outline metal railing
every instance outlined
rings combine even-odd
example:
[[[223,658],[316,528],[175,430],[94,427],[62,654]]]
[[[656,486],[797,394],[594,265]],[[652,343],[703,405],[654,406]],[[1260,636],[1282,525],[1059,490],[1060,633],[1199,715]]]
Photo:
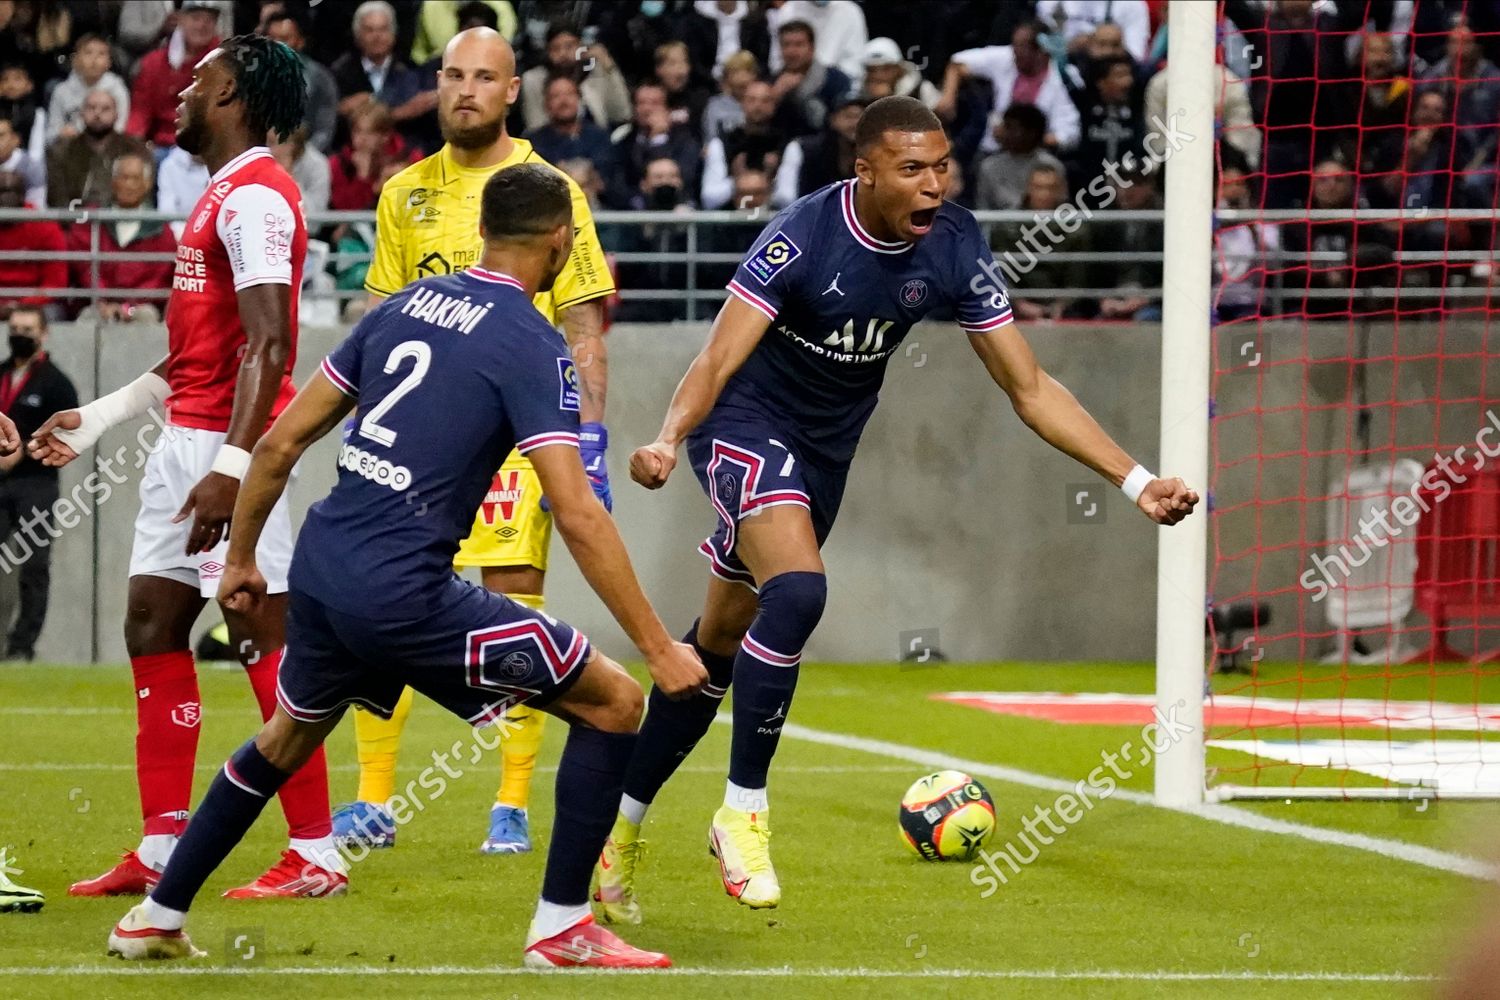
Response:
[[[703,234],[732,227],[743,232],[745,247],[775,213],[769,209],[750,211],[596,211],[593,218],[603,235],[612,227],[669,228],[671,249],[613,250],[605,246],[616,266],[653,265],[671,268],[672,287],[620,287],[621,302],[683,302],[683,318],[689,321],[706,319],[725,297],[722,279],[705,281],[705,277],[723,277],[740,261],[743,251],[700,249],[724,244]],[[89,249],[48,252],[28,250],[0,251],[0,261],[49,260],[90,265],[87,287],[71,282],[66,289],[12,287],[1,290],[7,298],[42,296],[88,302],[166,300],[170,289],[125,289],[101,287],[100,265],[110,262],[173,263],[174,254],[128,251],[100,252],[100,226],[112,222],[183,223],[184,217],[151,209],[0,209],[0,225],[24,220],[50,220],[73,226],[89,226]],[[1221,227],[1250,223],[1498,221],[1500,214],[1493,210],[1364,209],[1360,210],[1219,210],[1215,219]],[[1161,251],[1140,249],[1071,251],[1049,249],[1042,257],[1056,263],[1159,265],[1163,259]],[[1359,295],[1397,294],[1412,299],[1452,298],[1456,301],[1486,299],[1492,294],[1487,284],[1476,287],[1455,286],[1359,287]],[[1393,251],[1392,265],[1500,263],[1489,249],[1470,251]],[[1122,294],[1121,287],[1030,287],[1017,282],[1012,292],[1036,301],[1098,299]],[[1266,270],[1275,274],[1297,264],[1334,265],[1349,262],[1339,253],[1311,251],[1298,254],[1280,246],[1266,250]],[[1269,313],[1282,314],[1287,297],[1345,299],[1352,291],[1338,288],[1283,289],[1278,281],[1266,282],[1264,293]],[[325,212],[308,214],[309,232],[325,234],[344,224],[374,226],[374,212]],[[1090,223],[1096,232],[1122,222],[1164,222],[1163,210],[1093,210]],[[366,297],[363,289],[341,289],[304,278],[303,296],[305,300],[331,299],[339,302]],[[1040,215],[1030,210],[974,212],[989,236],[995,225],[1034,223]],[[326,271],[337,272],[372,260],[369,251],[340,250],[331,244],[324,259]],[[1160,287],[1130,288],[1129,293],[1155,299],[1164,293]],[[704,275],[705,269],[717,269],[717,275]],[[1002,261],[1006,247],[995,249]],[[1014,252],[1032,254],[1018,245]]]

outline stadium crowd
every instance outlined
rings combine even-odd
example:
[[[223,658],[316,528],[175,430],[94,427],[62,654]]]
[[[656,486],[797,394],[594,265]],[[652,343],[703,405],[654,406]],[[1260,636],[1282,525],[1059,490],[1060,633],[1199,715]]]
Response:
[[[1088,259],[1088,255],[1160,249],[1160,223],[1110,219],[1109,210],[1160,208],[1162,171],[1150,159],[1148,137],[1170,138],[1164,0],[925,0],[919,5],[843,0],[518,0],[130,0],[0,0],[0,206],[148,206],[185,214],[208,183],[205,169],[173,145],[177,97],[198,58],[233,32],[265,32],[301,54],[311,101],[305,126],[273,150],[301,184],[305,210],[372,210],[387,178],[442,145],[434,88],[445,42],[465,26],[490,25],[514,42],[522,84],[509,129],[575,178],[599,209],[778,208],[853,171],[852,132],[862,106],[890,93],[919,97],[949,125],[956,160],[951,199],[969,207],[1047,213],[1068,202],[1100,210],[1042,254],[1028,250],[1022,224],[994,225],[992,246],[1010,265],[1016,311],[1024,318],[1148,320],[1159,316],[1160,260]],[[1475,0],[1225,0],[1220,9],[1219,208],[1495,208],[1500,130],[1500,7]],[[1345,313],[1394,288],[1487,284],[1494,225],[1434,220],[1367,222],[1222,223],[1216,239],[1217,304],[1222,319],[1279,312]],[[609,251],[686,250],[685,228],[663,224],[600,227]],[[71,280],[117,288],[168,288],[171,263],[72,268]],[[0,222],[0,250],[36,250],[83,244],[51,222]],[[103,250],[170,250],[172,229],[122,222],[104,228]],[[681,288],[682,263],[622,263],[622,288]],[[38,262],[0,260],[0,285],[51,287],[60,269]],[[369,225],[339,225],[318,233],[333,249],[358,254],[373,243]],[[624,318],[667,321],[684,315],[680,298],[625,302]],[[699,249],[742,251],[752,227],[718,229]],[[365,266],[336,255],[329,281],[357,290]],[[33,301],[61,314],[81,308],[61,295]],[[111,316],[134,316],[137,304],[122,300],[107,307]]]

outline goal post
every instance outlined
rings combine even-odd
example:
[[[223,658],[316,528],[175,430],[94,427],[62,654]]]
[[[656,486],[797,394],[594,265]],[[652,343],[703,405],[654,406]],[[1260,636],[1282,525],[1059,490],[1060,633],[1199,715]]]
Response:
[[[1179,130],[1192,138],[1175,151],[1166,167],[1165,190],[1159,465],[1156,474],[1180,477],[1200,492],[1206,502],[1195,514],[1172,528],[1158,528],[1156,679],[1156,711],[1188,728],[1184,735],[1164,748],[1155,759],[1154,794],[1159,805],[1184,808],[1203,802],[1205,782],[1204,717],[1204,627],[1207,593],[1209,399],[1211,356],[1211,261],[1215,116],[1216,3],[1172,0],[1168,10],[1167,114],[1179,116]]]

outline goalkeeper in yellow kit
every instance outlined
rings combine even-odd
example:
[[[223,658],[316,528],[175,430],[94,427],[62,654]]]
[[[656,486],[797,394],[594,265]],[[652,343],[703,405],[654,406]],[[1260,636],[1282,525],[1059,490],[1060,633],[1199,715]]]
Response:
[[[445,48],[438,84],[438,114],[445,142],[443,149],[398,173],[383,186],[377,209],[376,247],[365,285],[373,305],[415,279],[464,270],[477,262],[483,244],[479,233],[480,194],[487,179],[499,169],[525,162],[542,162],[528,142],[508,136],[504,122],[519,89],[513,50],[501,35],[488,28],[473,28],[456,35]],[[550,322],[561,324],[579,375],[581,402],[581,454],[594,489],[607,508],[612,506],[604,454],[608,439],[603,424],[607,366],[602,330],[604,299],[615,291],[584,193],[570,178],[575,235],[571,257],[550,292],[536,296],[535,306]],[[552,523],[530,462],[513,451],[500,468],[454,564],[480,569],[485,587],[541,611]],[[413,695],[407,688],[389,721],[361,709],[354,711],[360,770],[358,801],[339,807],[334,814],[334,834],[342,842],[384,847],[394,843],[395,825],[386,807],[395,790],[395,759]],[[523,707],[510,710],[501,729],[502,777],[482,852],[511,853],[531,850],[526,808],[545,715]]]

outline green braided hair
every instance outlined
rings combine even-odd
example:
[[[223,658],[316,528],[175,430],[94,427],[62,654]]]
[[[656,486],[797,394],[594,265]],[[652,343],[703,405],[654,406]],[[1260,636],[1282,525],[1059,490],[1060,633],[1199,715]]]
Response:
[[[301,60],[297,53],[285,44],[260,35],[243,34],[229,38],[220,46],[233,72],[239,97],[243,102],[248,126],[258,136],[274,129],[279,141],[284,141],[306,119],[307,95]]]

